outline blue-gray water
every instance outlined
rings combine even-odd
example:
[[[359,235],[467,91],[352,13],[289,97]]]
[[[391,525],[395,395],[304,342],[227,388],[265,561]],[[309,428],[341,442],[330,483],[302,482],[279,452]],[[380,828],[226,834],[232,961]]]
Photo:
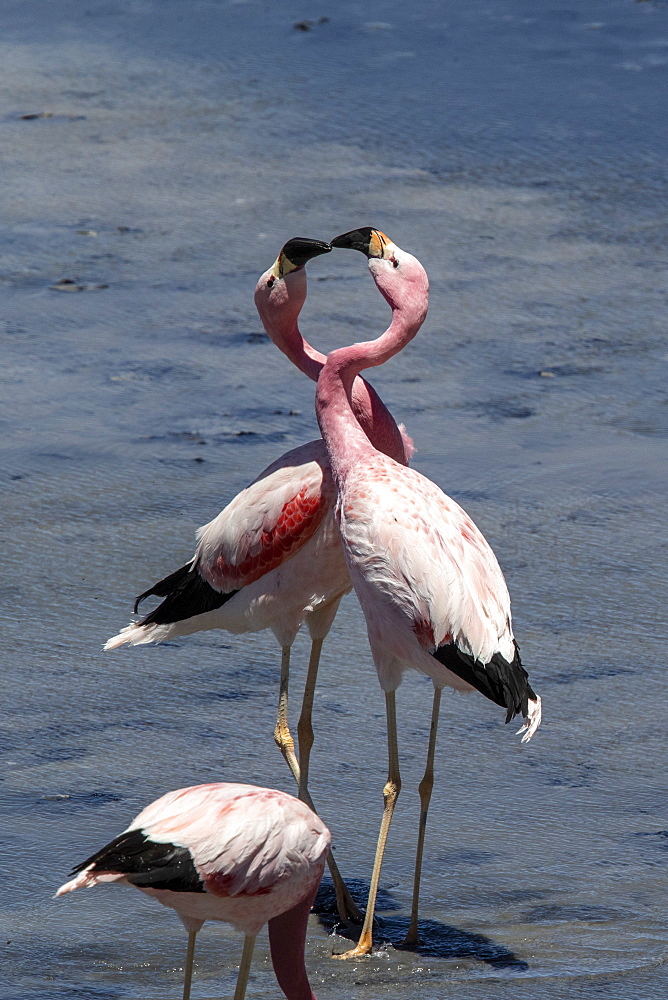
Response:
[[[2,999],[177,998],[185,939],[178,920],[137,893],[101,889],[52,901],[71,866],[121,830],[143,805],[171,787],[223,778],[292,787],[272,740],[279,654],[272,637],[208,634],[164,646],[103,655],[100,645],[128,621],[133,596],[191,556],[194,534],[271,459],[316,434],[312,387],[263,336],[251,299],[255,282],[287,238],[299,234],[327,239],[354,226],[375,224],[425,263],[432,285],[430,316],[416,340],[372,379],[417,441],[416,466],[467,507],[494,546],[508,579],[523,657],[544,700],[544,727],[524,748],[498,710],[479,696],[444,698],[422,897],[425,947],[418,955],[387,948],[351,966],[328,957],[346,945],[313,920],[307,952],[318,997],[562,1000],[659,1000],[668,990],[665,912],[668,854],[665,649],[667,432],[665,307],[667,4],[611,0],[336,3],[190,0],[4,0],[0,38],[2,234],[0,238],[3,529],[2,628],[5,691],[2,732]],[[384,710],[355,600],[345,601],[325,650],[316,706],[312,794],[333,829],[340,866],[353,880],[368,881],[386,780]],[[406,924],[430,686],[409,676],[398,694],[403,785],[383,874],[383,938],[398,941]],[[341,252],[313,261],[303,329],[322,350],[378,334],[388,316],[359,255]],[[230,996],[241,942],[227,927],[207,924],[200,937],[194,999]],[[248,996],[277,996],[265,941],[260,945]],[[295,646],[293,706],[297,703],[308,643]]]

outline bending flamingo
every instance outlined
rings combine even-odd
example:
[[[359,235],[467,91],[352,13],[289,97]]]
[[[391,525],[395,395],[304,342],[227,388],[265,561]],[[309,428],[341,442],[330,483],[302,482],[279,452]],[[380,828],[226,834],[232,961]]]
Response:
[[[271,628],[281,647],[281,681],[275,738],[300,787],[300,797],[312,805],[307,786],[309,754],[313,739],[310,717],[321,648],[343,595],[352,588],[334,517],[335,492],[324,442],[320,439],[291,450],[266,469],[212,521],[198,530],[199,544],[192,560],[144,592],[135,602],[135,608],[151,594],[164,599],[156,609],[106,642],[105,649],[157,642],[214,628],[240,633]],[[312,257],[330,251],[329,244],[297,238],[286,243],[273,266],[258,281],[255,300],[270,336],[314,380],[325,361],[300,335],[297,320],[306,297],[305,263]],[[387,449],[399,462],[406,462],[411,452],[410,440],[403,437],[376,393],[360,378],[352,387],[356,416],[381,449]],[[290,650],[302,622],[308,626],[312,644],[303,706],[299,724],[301,773],[287,719]],[[340,917],[360,916],[330,856],[329,863],[335,885]]]
[[[56,896],[101,883],[130,884],[177,912],[189,935],[184,981],[183,1000],[189,999],[196,935],[206,919],[229,922],[246,936],[233,1000],[244,1000],[256,934],[268,922],[271,956],[278,983],[288,1000],[315,1000],[305,968],[304,953],[308,917],[323,871],[331,839],[328,829],[306,804],[280,791],[235,783],[215,783],[171,791],[144,809],[120,835],[73,870],[74,878],[59,888]]]
[[[528,682],[513,635],[507,587],[493,551],[465,511],[425,477],[377,451],[360,428],[350,403],[353,380],[365,368],[382,364],[412,340],[427,312],[428,278],[420,263],[376,230],[366,228],[342,235],[331,246],[361,250],[366,256],[374,282],[393,310],[392,323],[377,340],[340,349],[330,353],[317,385],[316,411],[338,492],[337,515],[350,576],[365,615],[373,658],[386,699],[389,771],[384,793],[385,805],[364,925],[357,948],[347,954],[353,956],[369,953],[372,946],[372,924],[382,857],[393,811],[401,786],[397,745],[395,692],[406,669],[415,669],[431,677],[435,686],[426,770],[420,786],[421,809],[411,922],[405,944],[417,944],[419,885],[428,807],[433,785],[433,763],[441,690],[445,685],[464,692],[476,689],[506,710],[506,722],[521,712],[524,717],[523,742],[529,740],[541,722],[540,700]]]

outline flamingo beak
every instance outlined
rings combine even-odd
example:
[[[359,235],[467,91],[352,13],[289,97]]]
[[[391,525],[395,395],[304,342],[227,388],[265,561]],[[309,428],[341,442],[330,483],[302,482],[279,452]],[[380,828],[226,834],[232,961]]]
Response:
[[[283,277],[292,271],[303,266],[313,257],[330,252],[332,248],[330,244],[322,241],[307,238],[295,237],[288,241],[282,248],[277,262],[279,266],[279,277]]]
[[[365,227],[341,235],[332,240],[331,246],[337,248],[353,249],[361,252],[368,258],[384,258],[385,250],[392,242],[381,232],[369,227]]]

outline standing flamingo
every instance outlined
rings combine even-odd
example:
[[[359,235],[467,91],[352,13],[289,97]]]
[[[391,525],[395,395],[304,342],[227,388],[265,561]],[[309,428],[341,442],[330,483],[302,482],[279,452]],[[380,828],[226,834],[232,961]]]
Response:
[[[281,678],[275,739],[299,785],[301,798],[313,805],[308,790],[308,763],[313,734],[310,717],[321,648],[343,595],[352,588],[334,517],[335,492],[324,442],[320,439],[291,450],[267,468],[214,519],[197,532],[199,543],[193,559],[136,598],[135,609],[151,594],[164,599],[157,608],[107,641],[105,649],[158,642],[218,627],[237,634],[271,628],[281,647]],[[274,264],[259,278],[255,300],[272,339],[314,380],[326,360],[301,337],[297,319],[306,298],[305,264],[311,257],[331,251],[328,243],[297,238],[286,243]],[[352,386],[356,416],[381,450],[387,450],[398,462],[406,462],[413,449],[409,438],[403,436],[377,395],[361,378]],[[290,650],[302,622],[308,626],[312,644],[302,710],[299,722],[301,772],[287,720]],[[329,863],[337,895],[337,905],[340,917],[362,919],[330,856]]]
[[[112,882],[132,885],[177,912],[189,935],[182,1000],[189,1000],[196,935],[206,919],[228,922],[246,936],[233,1000],[244,1000],[256,934],[268,922],[272,961],[278,982],[288,1000],[315,1000],[303,961],[308,917],[323,871],[331,839],[328,829],[306,804],[280,791],[236,783],[212,783],[169,792],[145,808],[120,835],[73,870],[74,878],[59,888],[56,897],[82,887]]]
[[[278,259],[274,266],[262,275],[257,284],[254,297],[256,308],[269,337],[297,368],[316,383],[327,357],[312,347],[300,333],[298,318],[306,298],[306,273],[304,267],[290,268],[290,262],[309,254],[314,241],[295,238],[287,243],[281,252],[285,260]],[[310,755],[314,739],[311,716],[322,642],[327,632],[317,637],[307,618],[311,630],[312,646],[298,727],[299,762],[294,759],[294,747],[287,723],[288,670],[282,671],[276,740],[282,751],[287,747],[292,754],[292,768],[300,788],[300,797],[304,799],[308,781]],[[362,378],[356,378],[353,384],[351,403],[356,419],[376,448],[403,464],[407,465],[414,451],[414,446],[403,425],[398,426],[373,387]],[[330,524],[338,540],[338,530],[334,525],[334,509],[335,491],[324,441],[312,443],[322,456],[323,492],[327,495]],[[344,556],[338,545],[339,560],[337,568],[347,573]],[[328,631],[338,608],[338,601],[325,625]],[[347,591],[352,588],[348,577]],[[324,575],[327,568],[323,565],[321,569]]]
[[[401,786],[396,725],[395,693],[405,669],[413,668],[433,678],[434,694],[426,770],[420,786],[421,808],[411,921],[405,944],[417,944],[419,887],[428,807],[433,785],[433,764],[441,691],[445,685],[464,692],[476,689],[506,710],[506,722],[519,713],[524,715],[523,742],[529,740],[540,723],[541,704],[530,685],[512,633],[509,596],[504,578],[491,548],[465,511],[428,479],[376,450],[359,426],[350,403],[353,380],[365,368],[380,365],[403,348],[415,335],[427,312],[428,280],[422,265],[378,231],[366,227],[333,239],[331,246],[361,250],[367,256],[372,278],[394,312],[388,330],[376,340],[332,351],[319,378],[316,395],[316,411],[338,492],[337,516],[351,579],[366,618],[371,651],[386,700],[389,770],[384,792],[384,810],[364,924],[358,944],[347,956],[367,955],[372,947],[372,924],[383,853],[392,815]]]

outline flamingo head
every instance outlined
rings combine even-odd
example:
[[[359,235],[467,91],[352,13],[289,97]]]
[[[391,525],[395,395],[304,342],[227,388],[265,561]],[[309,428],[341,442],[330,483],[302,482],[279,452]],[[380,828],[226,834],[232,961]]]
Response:
[[[296,236],[284,245],[274,263],[260,278],[255,289],[255,304],[266,331],[271,339],[276,341],[284,336],[285,331],[293,327],[304,304],[307,289],[306,282],[305,265],[312,257],[331,252],[331,246],[325,242]]]
[[[335,248],[354,249],[361,252],[367,257],[369,269],[378,288],[393,310],[404,308],[408,303],[423,310],[422,321],[426,315],[428,298],[428,277],[421,263],[412,255],[404,251],[390,240],[383,232],[369,227],[364,227],[341,235],[332,240],[331,246]]]

